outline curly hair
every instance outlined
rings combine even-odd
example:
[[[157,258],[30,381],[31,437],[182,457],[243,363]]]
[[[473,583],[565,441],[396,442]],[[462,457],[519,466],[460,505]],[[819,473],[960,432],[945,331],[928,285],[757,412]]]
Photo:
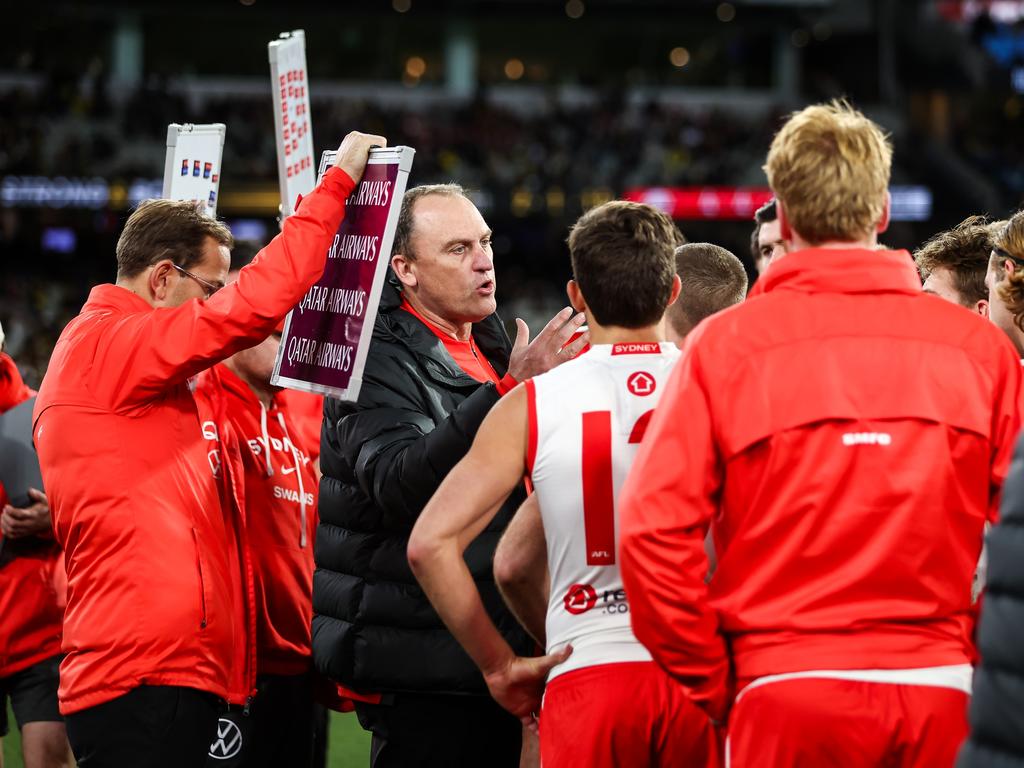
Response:
[[[1015,325],[1024,333],[1024,210],[1017,212],[999,231],[995,236],[990,261],[990,266],[1000,278],[998,282],[998,292],[999,296],[1013,316]],[[1014,271],[1002,279],[1002,267],[1008,260],[1014,264]]]
[[[926,280],[933,271],[942,268],[948,269],[953,277],[953,283],[963,305],[970,308],[980,301],[987,300],[988,294],[985,277],[994,237],[990,224],[984,216],[971,216],[950,230],[936,234],[914,253],[914,259],[922,279]]]

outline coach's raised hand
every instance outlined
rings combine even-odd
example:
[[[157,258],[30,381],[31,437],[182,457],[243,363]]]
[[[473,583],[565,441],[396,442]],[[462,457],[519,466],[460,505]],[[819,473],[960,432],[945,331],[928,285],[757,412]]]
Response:
[[[335,165],[345,171],[354,182],[359,183],[365,170],[368,159],[368,152],[373,147],[387,147],[387,141],[385,137],[357,132],[353,131],[346,135],[338,150]]]
[[[533,340],[529,342],[529,329],[525,321],[520,318],[516,318],[517,332],[510,358],[508,372],[513,378],[520,382],[545,372],[565,361],[574,358],[585,346],[590,339],[586,333],[567,345],[571,337],[585,323],[585,316],[582,312],[574,315],[572,307],[566,307],[554,316]]]

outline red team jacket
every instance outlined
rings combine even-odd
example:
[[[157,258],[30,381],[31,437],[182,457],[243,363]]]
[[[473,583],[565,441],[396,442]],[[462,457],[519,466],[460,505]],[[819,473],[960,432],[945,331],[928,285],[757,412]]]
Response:
[[[283,389],[275,399],[289,415],[289,422],[294,425],[293,436],[298,444],[302,445],[310,459],[315,462],[320,457],[320,446],[324,401],[324,396],[291,389]]]
[[[57,594],[57,584],[62,566],[60,548],[56,543],[39,540],[23,554],[9,560],[0,567],[0,678],[4,678],[60,653],[63,608]],[[8,355],[0,352],[0,414],[19,404],[34,394],[23,382],[14,362]],[[9,501],[4,489],[0,484],[0,511]]]
[[[924,667],[968,663],[972,576],[981,548],[984,522],[993,519],[1020,421],[1021,365],[1001,330],[959,307],[924,293],[906,252],[811,249],[788,255],[763,277],[747,302],[707,320],[690,335],[621,494],[622,568],[636,635],[671,674],[695,684],[706,706],[720,712],[726,706],[727,642],[739,679],[804,670]],[[704,532],[710,524],[718,557],[717,571],[705,587]]]
[[[230,532],[208,464],[208,452],[188,379],[213,363],[265,338],[320,275],[354,182],[337,167],[284,223],[284,231],[229,285],[204,302],[194,300],[174,309],[155,309],[126,289],[107,284],[94,288],[80,315],[66,327],[56,345],[35,407],[34,436],[54,517],[56,537],[65,550],[68,584],[60,690],[61,712],[68,714],[111,700],[142,684],[190,687],[229,697],[229,669],[239,642],[233,611],[237,601],[229,552]]]
[[[255,674],[296,675],[311,670],[311,645],[313,545],[317,521],[316,510],[317,482],[312,464],[299,438],[293,435],[296,428],[279,392],[267,410],[245,382],[223,364],[200,374],[195,393],[205,436],[212,442],[209,454],[211,468],[222,483],[237,535],[238,592],[247,596],[238,618],[250,630],[244,658],[250,663],[238,666],[232,688],[251,692]]]

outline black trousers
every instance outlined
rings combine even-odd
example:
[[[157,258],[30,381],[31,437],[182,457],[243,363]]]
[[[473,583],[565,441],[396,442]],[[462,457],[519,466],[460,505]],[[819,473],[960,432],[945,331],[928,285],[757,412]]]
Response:
[[[359,720],[363,728],[372,732],[370,768],[518,768],[520,759],[522,727],[519,721],[488,697],[420,694],[395,694],[391,702],[374,705],[358,703],[356,707]]]
[[[189,688],[166,686],[141,686],[113,700],[72,714],[65,718],[69,741],[80,768],[203,768],[217,725],[219,712],[223,709],[223,702],[212,694]]]
[[[247,715],[242,709],[234,708],[220,716],[215,737],[210,745],[207,768],[311,768],[314,749],[314,708],[311,677],[306,674],[295,676],[260,675],[257,679],[257,692]]]

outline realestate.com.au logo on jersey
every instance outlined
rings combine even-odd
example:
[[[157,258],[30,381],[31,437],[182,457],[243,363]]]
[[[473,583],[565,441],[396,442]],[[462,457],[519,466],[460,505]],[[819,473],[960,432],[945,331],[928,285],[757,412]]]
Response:
[[[600,594],[590,584],[573,584],[566,593],[563,599],[565,610],[573,615],[580,615],[596,608],[605,613],[612,614],[621,614],[629,612],[629,608],[624,589],[603,590]]]

